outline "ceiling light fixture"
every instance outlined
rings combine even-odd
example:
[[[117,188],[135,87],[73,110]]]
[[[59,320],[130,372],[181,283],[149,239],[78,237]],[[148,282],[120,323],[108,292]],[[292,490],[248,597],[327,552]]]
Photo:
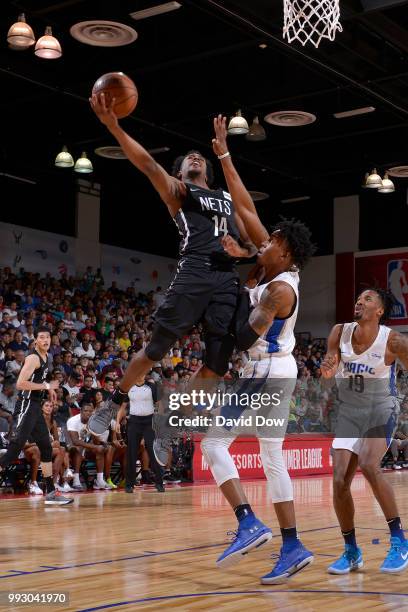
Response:
[[[62,53],[61,46],[58,40],[52,34],[52,28],[49,26],[47,26],[44,35],[37,42],[35,46],[35,56],[45,59],[57,59],[61,57]]]
[[[395,191],[395,186],[392,180],[388,178],[388,174],[389,173],[385,172],[384,177],[382,181],[382,185],[378,190],[379,193],[391,193]]]
[[[240,110],[238,110],[235,116],[231,118],[228,127],[227,131],[229,135],[239,135],[248,134],[249,130],[248,124],[246,120],[242,115]]]
[[[297,127],[307,125],[312,123],[316,121],[316,117],[314,114],[302,111],[295,110],[297,111],[285,110],[287,111],[278,111],[267,114],[264,118],[265,121],[270,124],[285,127]]]
[[[137,20],[141,20],[146,18],[155,16],[169,12],[180,8],[181,4],[175,1],[172,1],[161,4],[145,9],[133,12],[129,14],[133,19]]]
[[[337,119],[349,118],[350,117],[366,114],[373,112],[377,109],[376,108],[372,106],[367,106],[369,107],[363,107],[342,112],[334,113],[333,116]]]
[[[65,168],[74,166],[74,161],[72,156],[68,151],[66,146],[63,146],[61,151],[57,156],[55,160],[55,166]]]
[[[378,188],[382,187],[382,181],[381,176],[377,173],[377,169],[375,168],[374,168],[367,178],[366,181],[365,186],[368,188],[378,189]]]
[[[135,29],[123,23],[103,20],[89,20],[76,23],[70,29],[71,36],[80,42],[91,46],[112,47],[117,47],[127,45],[132,43],[138,38],[138,34]]]
[[[8,32],[7,37],[7,41],[9,45],[12,49],[19,50],[23,50],[28,48],[35,43],[35,37],[32,29],[26,22],[24,13],[21,13],[18,18],[18,21],[11,26]]]
[[[81,157],[77,159],[76,163],[75,164],[74,170],[79,173],[89,173],[93,172],[93,168],[92,163],[90,159],[88,159],[86,152],[82,152]]]
[[[265,130],[261,124],[260,124],[258,116],[256,116],[253,121],[250,127],[249,126],[249,131],[246,135],[246,139],[249,141],[262,141],[266,139],[266,134]]]

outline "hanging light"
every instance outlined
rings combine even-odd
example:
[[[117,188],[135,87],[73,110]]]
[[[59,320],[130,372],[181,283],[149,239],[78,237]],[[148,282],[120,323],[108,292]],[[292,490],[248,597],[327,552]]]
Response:
[[[23,50],[28,48],[35,43],[35,37],[32,29],[26,22],[24,13],[21,13],[18,18],[18,21],[11,26],[8,32],[7,37],[7,41],[10,47],[16,50]]]
[[[391,193],[395,191],[395,186],[393,182],[393,181],[388,178],[388,174],[389,173],[385,172],[384,177],[382,181],[382,185],[378,190],[379,193]]]
[[[63,146],[61,151],[57,156],[55,160],[55,166],[65,168],[74,166],[74,161],[72,156],[68,151],[66,146]]]
[[[87,156],[86,152],[82,152],[81,157],[77,159],[77,160],[75,164],[74,170],[79,173],[89,173],[93,172],[93,167],[90,159],[87,158]]]
[[[367,177],[365,186],[368,188],[376,188],[382,187],[382,180],[380,176],[377,172],[376,168],[374,168],[369,176]]]
[[[44,35],[37,42],[35,46],[35,55],[44,59],[56,59],[61,57],[62,53],[61,46],[59,42],[52,34],[52,28],[49,26],[47,26]]]
[[[249,131],[248,123],[242,115],[240,110],[238,110],[235,116],[230,121],[227,131],[229,135],[236,135],[247,134]]]
[[[260,124],[258,116],[256,116],[253,121],[245,138],[249,141],[261,141],[266,139],[266,134],[265,130],[261,124]]]

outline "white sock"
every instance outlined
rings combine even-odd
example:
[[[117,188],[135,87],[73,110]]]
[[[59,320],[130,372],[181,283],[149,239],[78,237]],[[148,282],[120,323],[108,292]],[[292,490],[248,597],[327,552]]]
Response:
[[[97,473],[97,483],[100,484],[104,483],[104,474],[102,473]]]
[[[79,473],[74,473],[74,476],[73,481],[75,485],[80,485],[80,482]]]

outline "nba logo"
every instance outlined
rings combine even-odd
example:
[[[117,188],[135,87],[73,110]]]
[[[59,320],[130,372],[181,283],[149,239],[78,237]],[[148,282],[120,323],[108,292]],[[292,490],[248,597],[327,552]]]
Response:
[[[400,259],[398,260],[390,260],[387,267],[388,289],[392,292],[395,302],[392,308],[390,319],[405,319],[408,315],[408,284],[407,280],[408,270],[408,259]]]

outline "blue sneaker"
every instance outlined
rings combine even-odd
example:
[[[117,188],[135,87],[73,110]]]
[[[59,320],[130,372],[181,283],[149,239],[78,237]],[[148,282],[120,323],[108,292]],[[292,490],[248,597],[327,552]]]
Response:
[[[289,551],[284,551],[282,546],[279,556],[274,554],[272,557],[278,557],[277,561],[272,571],[261,578],[261,584],[279,584],[285,582],[287,578],[301,570],[312,563],[314,559],[313,553],[306,549],[300,541],[299,541],[296,547]]]
[[[408,568],[408,541],[402,541],[397,537],[391,537],[390,542],[391,546],[385,559],[379,570],[388,573],[396,573]]]
[[[232,543],[217,559],[216,566],[224,568],[233,565],[241,560],[242,556],[246,554],[253,548],[257,548],[271,540],[273,531],[256,518],[248,527],[244,528],[239,525],[237,532],[228,532],[228,535],[234,535]]]
[[[363,567],[363,561],[362,552],[360,548],[345,544],[345,551],[341,557],[331,565],[329,567],[327,571],[331,574],[338,574],[338,575],[350,573],[351,571],[355,571]]]

